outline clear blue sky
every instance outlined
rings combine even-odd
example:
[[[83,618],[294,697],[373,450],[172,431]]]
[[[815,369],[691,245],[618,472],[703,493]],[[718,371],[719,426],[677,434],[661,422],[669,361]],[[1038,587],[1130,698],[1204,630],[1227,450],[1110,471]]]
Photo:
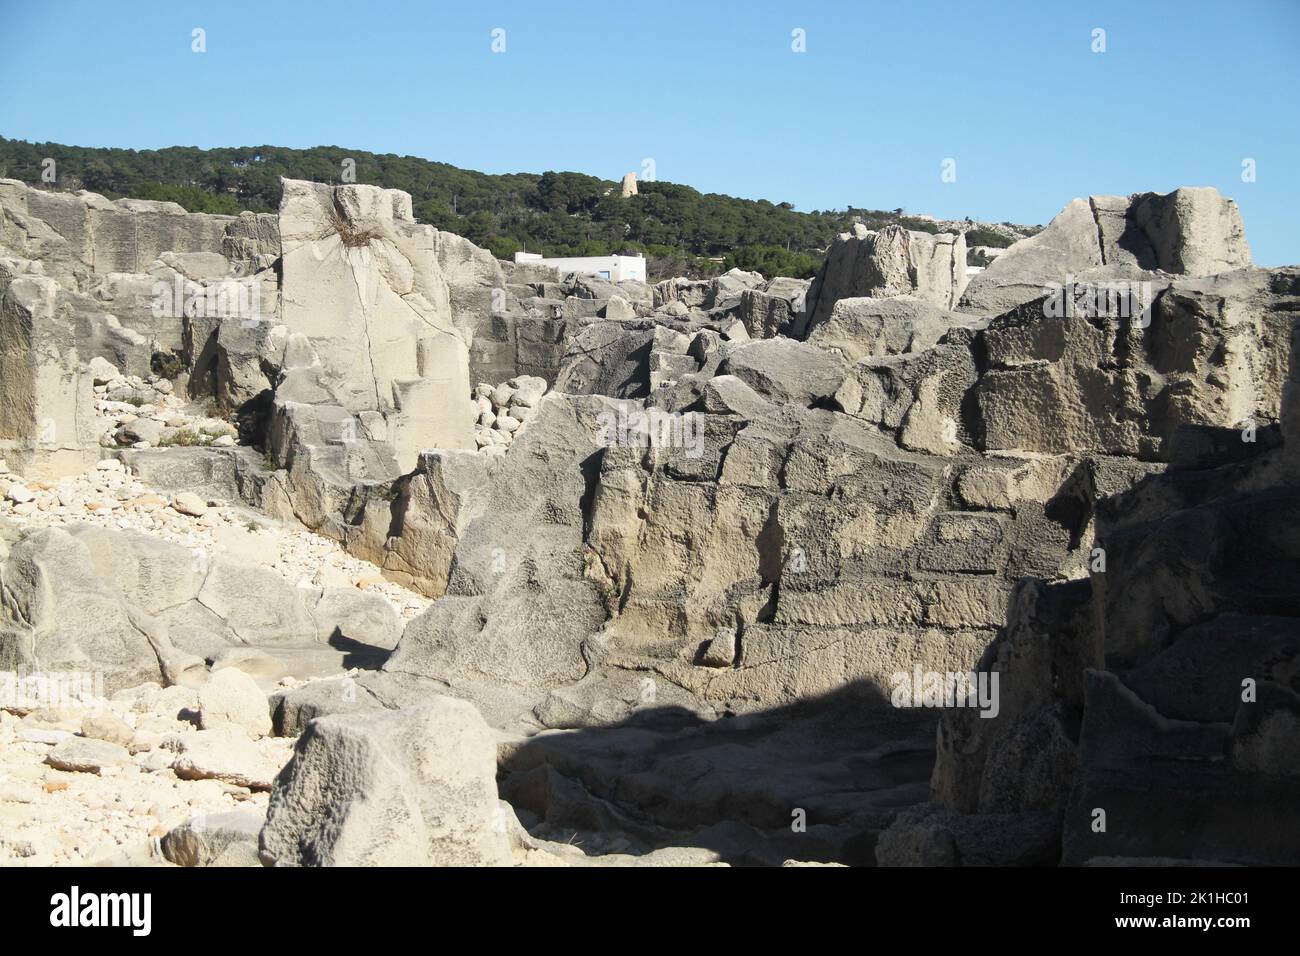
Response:
[[[0,135],[97,147],[332,145],[426,157],[488,172],[575,170],[613,179],[653,158],[660,178],[730,195],[793,202],[798,209],[867,207],[1020,222],[1045,222],[1073,196],[1211,185],[1239,201],[1257,263],[1300,263],[1300,2],[1293,0],[1070,2],[906,2],[527,2],[201,1],[0,2]],[[208,53],[191,53],[191,29],[206,29]],[[941,183],[941,162],[956,158],[957,182]],[[807,53],[791,52],[791,30],[805,29]],[[491,53],[491,30],[505,29],[506,53]],[[1091,52],[1093,28],[1106,29],[1106,53]],[[1242,183],[1241,162],[1256,159],[1257,182]]]

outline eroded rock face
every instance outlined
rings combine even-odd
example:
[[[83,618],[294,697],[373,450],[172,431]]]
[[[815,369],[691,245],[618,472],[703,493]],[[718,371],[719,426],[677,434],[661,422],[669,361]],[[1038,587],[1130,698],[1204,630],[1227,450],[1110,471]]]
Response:
[[[838,299],[830,311],[809,328],[807,341],[821,348],[838,350],[849,362],[867,358],[921,351],[935,345],[952,327],[971,324],[971,318],[950,312],[912,295],[900,295],[886,298],[854,297]]]
[[[453,322],[448,287],[436,255],[440,235],[433,228],[415,226],[408,193],[357,186],[326,187],[286,180],[281,207],[283,294],[282,321],[289,331],[307,336],[320,366],[313,368],[315,383],[350,414],[376,410],[384,415],[399,471],[409,471],[420,449],[431,447],[472,447],[467,344]]]
[[[863,359],[853,365],[836,399],[844,410],[855,417],[892,433],[903,448],[945,456],[959,454],[967,446],[976,442],[975,432],[969,427],[969,392],[979,379],[970,337],[959,337],[952,341],[923,351]]]
[[[1029,307],[990,323],[946,311],[913,296],[841,299],[804,344],[781,336],[758,342],[731,339],[699,323],[718,285],[661,285],[662,309],[678,302],[686,313],[586,324],[558,388],[620,397],[620,415],[667,416],[666,442],[597,434],[558,440],[553,429],[530,446],[585,450],[548,456],[546,487],[570,487],[567,506],[543,496],[544,514],[569,514],[564,547],[587,551],[582,576],[570,561],[554,557],[522,579],[513,571],[518,544],[497,518],[469,534],[461,516],[494,514],[474,489],[504,483],[516,505],[539,497],[508,479],[520,443],[497,464],[443,455],[426,457],[423,477],[406,485],[403,515],[411,529],[387,550],[389,568],[428,566],[449,582],[443,601],[412,625],[385,673],[366,683],[369,691],[401,701],[396,675],[454,685],[505,686],[543,722],[604,722],[638,708],[634,673],[653,670],[704,708],[760,707],[800,700],[856,680],[879,706],[886,703],[890,678],[910,661],[946,671],[971,669],[1004,619],[1013,584],[1026,574],[1059,581],[1085,574],[1094,503],[1159,469],[1134,457],[1167,458],[1183,425],[1225,416],[1213,395],[1249,386],[1257,412],[1280,403],[1280,374],[1263,360],[1287,320],[1278,275],[1260,271],[1163,287],[1148,328],[1108,331],[1084,316],[1052,318]],[[993,398],[1004,377],[1049,373],[1081,390],[1106,380],[1143,383],[1145,398],[1120,393],[1068,413],[1089,426],[1080,432],[1050,418],[1054,397],[1004,406],[1017,411],[1002,426]],[[562,587],[573,588],[564,606],[583,609],[571,628],[551,622]],[[1205,348],[1182,355],[1186,323],[1198,324]],[[1124,400],[1181,414],[1121,411]],[[565,428],[594,429],[590,410]],[[491,571],[494,548],[511,571]],[[336,707],[316,688],[317,706]]]
[[[734,376],[747,384],[759,394],[776,404],[809,407],[831,401],[843,384],[845,376],[844,364],[832,353],[784,337],[750,343],[728,351],[718,368],[718,374]]]
[[[354,589],[297,589],[278,574],[221,557],[209,561],[205,554],[140,533],[118,532],[82,524],[67,530],[49,528],[15,536],[0,567],[3,604],[0,608],[0,655],[8,669],[99,673],[110,690],[154,680],[180,684],[207,679],[203,665],[225,649],[237,646],[282,647],[323,645],[339,637],[360,642],[391,643],[399,624],[390,606]]]
[[[626,667],[651,667],[708,700],[761,703],[810,697],[856,679],[878,705],[887,699],[890,677],[907,660],[972,667],[993,628],[1000,623],[1010,582],[1030,567],[1060,569],[1070,547],[1070,533],[1047,518],[1043,504],[1057,489],[1033,491],[1006,512],[966,510],[950,497],[958,473],[942,458],[906,452],[886,437],[841,413],[770,405],[748,424],[735,415],[706,417],[696,448],[609,449],[603,458],[586,540],[617,587],[617,614],[604,629],[613,658]],[[730,666],[719,670],[706,660],[720,630],[732,636],[735,649]]]
[[[591,323],[580,329],[571,340],[561,365],[556,382],[556,390],[573,394],[602,394],[620,398],[643,398],[649,394],[650,384],[649,362],[655,336],[655,327],[653,322],[633,323],[607,321]]]
[[[415,223],[404,192],[287,182],[279,216],[191,218],[175,207],[46,194],[1,182],[0,349],[4,454],[54,470],[100,455],[86,411],[114,417],[108,444],[133,470],[170,490],[159,504],[203,521],[212,498],[237,498],[336,539],[392,580],[437,599],[401,633],[385,601],[322,577],[298,588],[272,571],[228,559],[195,566],[191,553],[99,529],[0,534],[4,660],[193,686],[202,729],[173,742],[175,772],[270,787],[270,773],[251,738],[268,729],[252,677],[219,675],[246,655],[324,646],[394,650],[380,669],[283,689],[272,700],[274,730],[305,733],[261,835],[265,859],[284,863],[505,862],[510,826],[496,827],[491,742],[468,699],[496,726],[540,736],[503,757],[503,793],[533,828],[589,833],[619,829],[643,853],[691,838],[707,857],[766,862],[798,854],[785,831],[807,774],[817,778],[818,860],[1014,864],[1152,856],[1277,863],[1295,847],[1262,845],[1233,816],[1202,805],[1216,794],[1240,791],[1256,816],[1276,812],[1295,763],[1293,485],[1297,475],[1290,349],[1300,305],[1297,269],[1252,270],[1235,206],[1206,189],[1075,201],[1040,235],[1011,247],[966,289],[964,238],[892,229],[841,236],[812,285],[737,271],[712,279],[620,284],[497,260],[466,241]],[[894,701],[896,678],[913,670],[1001,674],[998,716],[945,712],[926,807],[923,766],[890,764],[936,716]],[[775,728],[832,700],[885,735],[849,759]],[[220,447],[164,450],[170,395],[210,398],[239,421]],[[231,282],[266,306],[257,316],[152,313],[155,283],[198,291]],[[734,740],[764,736],[789,775],[757,794]],[[23,515],[51,504],[51,488],[0,478],[0,507]],[[1139,832],[1130,822],[1150,798],[1176,823]],[[1113,315],[1094,292],[1140,293],[1137,310]],[[734,737],[708,729],[724,713],[748,719]],[[839,779],[851,758],[875,784]],[[1098,806],[1111,813],[1105,839],[1090,824]],[[753,802],[743,821],[729,816],[732,799]],[[1197,842],[1179,835],[1205,816]]]
[[[1296,298],[1273,291],[1294,282],[1294,270],[1245,270],[1208,278],[1151,282],[1149,315],[1060,316],[1056,296],[1041,297],[993,320],[981,336],[989,367],[975,388],[984,448],[1060,453],[1090,448],[1112,454],[1167,460],[1174,455],[1173,440],[1181,427],[1201,425],[1227,429],[1260,428],[1278,421],[1291,323],[1299,310]]]
[[[791,335],[801,320],[806,308],[805,300],[810,283],[806,280],[779,277],[769,281],[761,288],[747,289],[741,293],[738,314],[750,338],[770,338],[777,335]]]
[[[1251,258],[1237,205],[1211,188],[1184,187],[1168,194],[1144,193],[1127,197],[1099,196],[1072,200],[1042,232],[1014,244],[971,280],[961,298],[961,309],[995,316],[1040,296],[1050,283],[1062,284],[1093,269],[1109,265],[1130,272],[1153,271],[1197,277],[1209,276],[1251,266]]]
[[[92,376],[83,363],[95,358],[93,339],[99,330],[101,344],[118,332],[103,318],[97,330],[93,325],[89,341],[79,341],[71,315],[77,304],[88,305],[84,298],[62,288],[54,279],[43,274],[42,263],[0,258],[0,446],[14,467],[30,470],[33,465],[52,475],[80,472],[98,457],[91,404]]]
[[[527,429],[502,458],[444,452],[431,455],[424,463],[425,474],[411,484],[406,506],[407,522],[427,522],[419,550],[400,552],[414,565],[426,564],[433,549],[448,572],[443,598],[409,626],[385,670],[451,681],[491,681],[510,686],[538,689],[577,681],[587,670],[583,644],[599,629],[606,615],[596,584],[584,574],[582,505],[599,456],[597,416],[610,413],[609,400],[551,394],[541,400]]]
[[[912,232],[892,225],[874,233],[859,224],[853,232],[840,235],[828,250],[826,262],[807,292],[807,327],[814,327],[828,320],[837,301],[852,297],[887,297],[913,295],[942,309],[954,309],[966,286],[966,243],[963,235]]]
[[[1,242],[16,255],[45,262],[50,275],[71,291],[95,292],[98,276],[142,274],[167,254],[186,257],[218,256],[244,266],[250,273],[268,265],[278,252],[275,216],[246,213],[236,216],[188,213],[176,203],[128,199],[113,201],[84,190],[69,194],[31,188],[16,180],[0,180],[0,205],[4,210]]]
[[[237,217],[187,213],[176,204],[131,200],[109,201],[93,193],[55,194],[5,179],[0,184],[0,357],[5,401],[0,406],[0,445],[16,466],[44,475],[67,475],[83,470],[95,460],[92,379],[84,370],[98,358],[129,375],[142,376],[159,366],[185,367],[196,392],[235,407],[269,386],[263,372],[231,367],[219,334],[250,323],[272,328],[278,309],[278,282],[272,267],[281,252],[277,216],[246,214]]]
[[[309,724],[298,742],[292,759],[277,779],[260,839],[262,860],[268,865],[351,866],[381,865],[454,866],[508,865],[510,850],[495,791],[496,749],[490,730],[471,704],[434,696],[416,708],[401,711],[323,717]]]
[[[980,665],[1000,672],[1005,690],[1000,715],[988,721],[970,713],[944,714],[931,799],[961,815],[956,827],[987,827],[997,813],[1014,815],[1005,835],[1045,812],[1056,822],[1062,862],[1075,864],[1118,857],[1192,859],[1230,863],[1276,863],[1295,859],[1295,807],[1287,792],[1297,764],[1288,737],[1298,699],[1294,664],[1300,657],[1300,603],[1278,572],[1294,562],[1297,491],[1281,449],[1262,447],[1251,458],[1230,464],[1170,471],[1100,503],[1089,578],[1064,584],[1025,581],[1013,597],[1008,622]],[[921,834],[916,821],[898,824],[898,838],[915,842]],[[1249,821],[1274,820],[1266,833]],[[880,861],[903,862],[891,849]]]
[[[761,274],[737,269],[733,269],[723,275],[712,279],[690,280],[676,278],[664,280],[653,288],[653,306],[659,308],[675,300],[688,307],[695,307],[705,310],[711,310],[723,306],[730,300],[739,300],[745,291],[762,287],[766,284]]]

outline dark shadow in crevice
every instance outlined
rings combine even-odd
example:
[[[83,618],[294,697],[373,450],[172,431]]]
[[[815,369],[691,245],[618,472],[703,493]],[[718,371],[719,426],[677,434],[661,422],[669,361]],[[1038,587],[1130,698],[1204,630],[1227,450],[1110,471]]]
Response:
[[[380,670],[393,651],[362,642],[344,635],[340,627],[336,626],[327,643],[331,647],[344,652],[342,666],[346,669]]]
[[[891,707],[885,687],[860,679],[814,699],[712,721],[680,706],[639,707],[619,723],[531,737],[500,762],[499,790],[536,838],[580,842],[591,853],[625,852],[637,855],[668,847],[708,849],[733,866],[778,865],[786,859],[874,866],[875,839],[900,810],[928,800],[938,709]],[[608,841],[627,840],[625,850]]]

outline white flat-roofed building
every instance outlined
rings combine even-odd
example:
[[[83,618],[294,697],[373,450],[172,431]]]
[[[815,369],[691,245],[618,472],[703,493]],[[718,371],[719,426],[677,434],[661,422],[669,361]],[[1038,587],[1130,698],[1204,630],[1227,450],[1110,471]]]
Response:
[[[514,262],[542,265],[555,268],[562,272],[572,272],[597,276],[615,282],[627,280],[646,281],[646,259],[641,256],[626,256],[618,255],[594,257],[579,257],[545,258],[539,254],[523,252],[515,252]]]

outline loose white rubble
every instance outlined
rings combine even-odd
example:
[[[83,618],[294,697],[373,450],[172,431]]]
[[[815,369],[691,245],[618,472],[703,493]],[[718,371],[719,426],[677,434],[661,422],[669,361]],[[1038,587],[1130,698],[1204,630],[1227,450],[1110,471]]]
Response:
[[[186,492],[170,495],[157,492],[126,471],[120,460],[104,459],[87,473],[53,480],[29,480],[0,470],[0,516],[29,527],[55,527],[84,523],[113,529],[142,531],[208,554],[233,553],[243,560],[269,567],[293,583],[324,587],[352,586],[382,594],[406,623],[431,603],[428,598],[385,579],[374,565],[349,555],[338,542],[299,527],[287,526],[240,506]]]
[[[538,403],[548,390],[546,380],[537,376],[522,375],[498,385],[480,383],[475,386],[472,396],[478,411],[475,427],[475,442],[480,450],[509,447],[532,415]]]
[[[265,814],[268,792],[231,782],[253,770],[264,786],[288,760],[294,741],[289,738],[262,737],[254,740],[241,728],[226,724],[217,731],[200,731],[186,718],[197,709],[197,693],[189,689],[149,684],[113,695],[112,699],[92,698],[20,713],[22,708],[0,709],[0,865],[31,866],[112,864],[165,864],[157,843],[160,836],[194,818],[244,807]],[[105,725],[124,729],[132,735],[126,745],[78,735]],[[207,746],[200,769],[185,755],[206,741],[201,738],[215,733],[225,734],[226,748]],[[72,762],[59,756],[81,755]]]

